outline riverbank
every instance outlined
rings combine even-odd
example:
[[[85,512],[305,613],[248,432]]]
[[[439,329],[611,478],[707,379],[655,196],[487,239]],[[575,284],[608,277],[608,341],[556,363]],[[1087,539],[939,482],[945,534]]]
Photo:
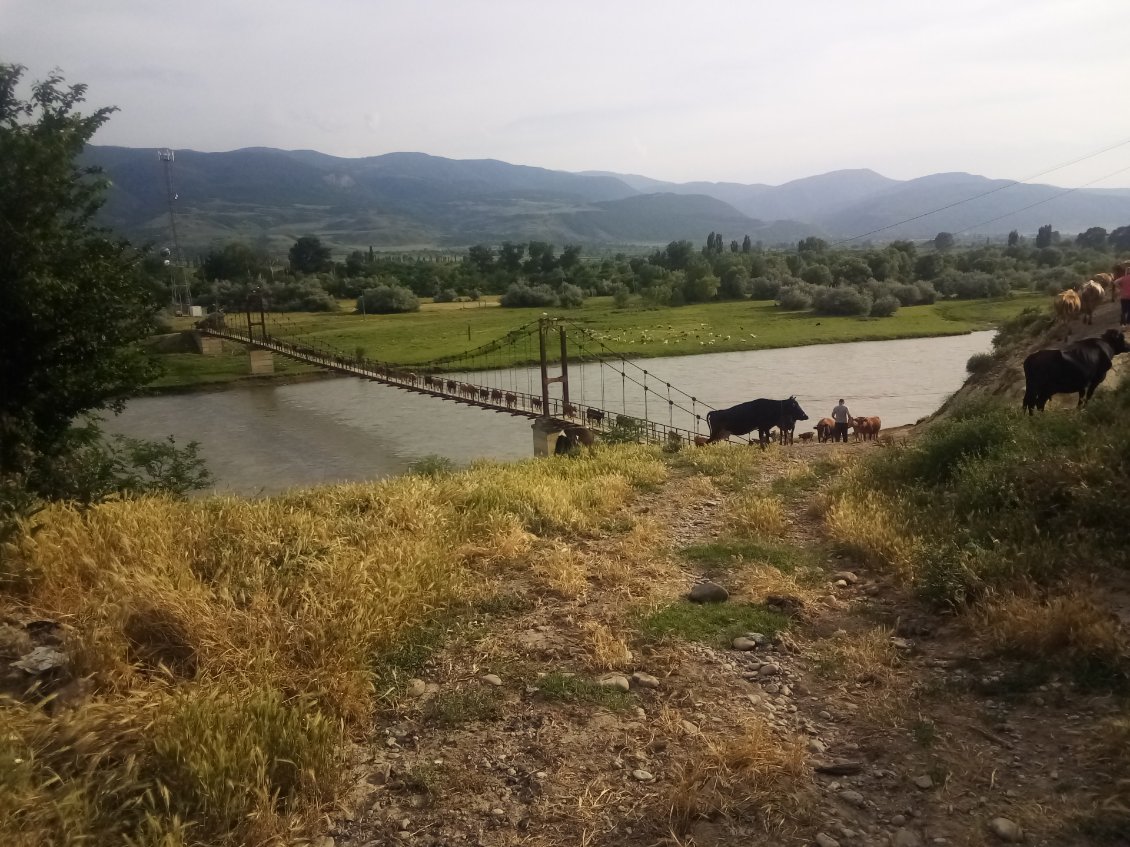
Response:
[[[376,843],[513,845],[602,844],[861,844],[1115,844],[1128,823],[1123,778],[1130,775],[1130,718],[1124,697],[1127,605],[1125,515],[1087,524],[1091,508],[1114,506],[1126,468],[1112,419],[1124,415],[1130,396],[1110,392],[1096,398],[1095,417],[966,412],[894,447],[885,441],[758,450],[724,445],[668,453],[634,446],[602,447],[593,453],[302,491],[275,498],[115,502],[82,513],[56,506],[37,516],[44,528],[11,548],[0,593],[7,672],[11,654],[42,646],[67,660],[43,679],[59,705],[45,712],[12,700],[0,706],[7,728],[0,742],[0,841],[20,847],[81,836],[94,843],[241,844],[331,837],[339,847]],[[1073,478],[1084,482],[1077,508],[1041,511],[1071,495]],[[1020,540],[1054,513],[1047,539]],[[982,531],[1005,543],[980,545]]]
[[[991,329],[1031,305],[1047,306],[1047,298],[1039,294],[989,300],[946,301],[927,306],[904,307],[890,318],[818,317],[806,312],[783,312],[770,301],[701,304],[667,309],[616,309],[611,298],[590,298],[582,308],[556,313],[585,327],[605,346],[630,358],[650,358],[705,353],[761,350],[814,344],[944,336]],[[271,333],[307,344],[326,344],[352,357],[360,349],[369,357],[386,361],[411,363],[459,353],[505,336],[510,331],[545,314],[542,309],[508,309],[488,306],[471,308],[436,308],[403,315],[365,316],[343,313],[290,313],[268,316]],[[148,388],[155,393],[242,383],[248,376],[246,359],[238,345],[228,345],[225,357],[204,357],[186,352],[159,355],[167,371]],[[276,358],[276,381],[285,382],[314,371],[312,367]],[[536,364],[537,350],[519,351],[506,364]]]

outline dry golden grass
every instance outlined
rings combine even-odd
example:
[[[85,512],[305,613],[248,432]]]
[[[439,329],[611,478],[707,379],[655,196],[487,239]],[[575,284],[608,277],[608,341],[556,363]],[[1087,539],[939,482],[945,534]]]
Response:
[[[916,541],[910,531],[897,520],[897,512],[876,492],[854,490],[831,498],[825,514],[825,523],[829,536],[844,551],[872,566],[894,572],[904,579],[912,579],[915,568]]]
[[[991,599],[982,604],[977,611],[977,629],[984,633],[990,645],[998,650],[1041,659],[1062,658],[1071,661],[1089,661],[1115,665],[1128,651],[1127,639],[1117,619],[1081,590],[1072,591],[1045,598],[1024,594],[1017,594]]]
[[[552,541],[532,553],[530,560],[530,567],[535,577],[549,589],[560,597],[567,599],[574,599],[582,595],[589,587],[589,573],[587,565],[581,553],[563,541]]]
[[[784,534],[787,524],[784,508],[781,500],[777,497],[757,495],[739,495],[729,502],[726,509],[727,515],[726,528],[731,535],[738,538],[770,539],[779,538]]]
[[[899,656],[891,638],[891,631],[881,626],[860,632],[814,642],[810,650],[822,674],[829,678],[847,683],[863,682],[873,686],[889,687],[895,682]]]
[[[604,624],[597,621],[587,621],[584,626],[584,636],[591,665],[600,670],[618,670],[629,666],[633,657],[626,641]]]
[[[783,739],[776,736],[766,722],[756,718],[748,718],[733,736],[700,736],[690,742],[690,756],[678,764],[673,777],[673,784],[665,799],[672,825],[677,832],[685,832],[696,820],[721,816],[737,820],[756,822],[767,830],[777,830],[804,807],[810,778],[806,755],[802,742],[796,738]]]
[[[346,736],[366,731],[375,700],[373,659],[450,603],[481,598],[495,583],[488,576],[498,564],[518,562],[539,544],[537,536],[604,532],[641,486],[657,486],[667,475],[657,450],[625,447],[576,458],[480,465],[465,472],[438,477],[410,476],[369,484],[320,488],[258,501],[223,497],[186,502],[157,498],[107,503],[84,512],[58,505],[36,516],[43,529],[20,537],[3,550],[0,605],[67,622],[75,629],[68,647],[76,671],[92,679],[96,699],[79,710],[50,716],[30,705],[0,704],[0,844],[133,843],[138,845],[263,844],[290,839],[333,797],[336,756]],[[560,549],[545,573],[568,588],[579,584],[568,567],[572,554]]]

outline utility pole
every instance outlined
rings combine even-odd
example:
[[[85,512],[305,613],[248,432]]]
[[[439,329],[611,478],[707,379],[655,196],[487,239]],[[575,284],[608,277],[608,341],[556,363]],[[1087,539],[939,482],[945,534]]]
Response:
[[[173,242],[173,248],[171,256],[172,268],[172,304],[175,315],[192,315],[192,297],[181,255],[175,217],[174,203],[178,196],[173,191],[171,167],[175,157],[174,151],[168,148],[158,149],[158,156],[163,165],[166,187],[170,229]]]

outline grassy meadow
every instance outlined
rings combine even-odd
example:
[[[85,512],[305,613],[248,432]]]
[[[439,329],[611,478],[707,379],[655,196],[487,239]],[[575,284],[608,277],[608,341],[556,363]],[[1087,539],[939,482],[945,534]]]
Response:
[[[826,343],[951,335],[992,328],[1027,307],[1048,303],[1044,295],[1021,295],[1009,298],[940,302],[932,305],[905,307],[889,318],[834,317],[782,311],[770,301],[711,303],[659,309],[615,308],[611,297],[590,297],[580,309],[550,312],[581,324],[612,351],[633,357],[653,357],[764,349]],[[321,342],[352,355],[359,347],[371,358],[392,362],[413,363],[454,354],[488,343],[547,313],[541,309],[502,309],[492,297],[480,303],[424,304],[419,312],[397,315],[352,315],[352,302],[344,302],[342,313],[283,313],[269,316],[272,334],[309,343]],[[166,374],[153,384],[154,389],[171,389],[233,381],[246,376],[246,359],[233,355],[211,359],[188,353],[167,354],[160,359],[167,364]],[[283,376],[296,376],[313,370],[304,366],[275,364]],[[537,348],[516,350],[516,361],[535,363]],[[233,314],[229,322],[238,327],[243,316]],[[175,328],[187,328],[191,322],[181,319]]]

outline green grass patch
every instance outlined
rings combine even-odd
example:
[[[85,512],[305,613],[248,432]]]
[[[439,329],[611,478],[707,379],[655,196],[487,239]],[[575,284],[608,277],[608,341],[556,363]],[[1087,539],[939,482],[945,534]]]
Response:
[[[635,697],[629,692],[625,692],[619,689],[603,686],[592,680],[577,676],[554,671],[539,679],[534,683],[543,697],[548,700],[601,706],[615,710],[625,710],[635,705]]]
[[[765,563],[785,573],[791,574],[813,563],[814,557],[807,549],[791,545],[760,541],[729,539],[721,539],[714,542],[686,547],[681,552],[684,558],[709,569],[722,571],[739,568],[750,563]]]
[[[580,309],[550,312],[581,323],[613,351],[635,358],[765,349],[827,343],[950,335],[991,328],[1036,302],[1046,305],[1046,297],[1024,295],[1000,300],[951,302],[902,308],[892,317],[879,319],[827,316],[782,311],[770,301],[721,302],[660,309],[616,309],[611,297],[590,297]],[[372,358],[401,363],[421,362],[466,351],[499,338],[544,314],[541,308],[513,309],[488,306],[468,308],[432,308],[400,315],[360,315],[344,312],[269,314],[269,331],[277,337],[304,343],[325,343],[351,356],[360,347]],[[220,382],[238,378],[241,365],[207,363],[209,357],[183,355],[155,385],[185,385],[200,382]],[[536,364],[538,357],[537,345],[523,343],[498,360],[483,363],[500,367],[518,363]],[[239,326],[239,316],[232,316],[233,326]]]
[[[424,717],[429,721],[448,728],[458,727],[476,721],[490,721],[499,718],[502,713],[502,702],[499,690],[495,687],[484,684],[479,687],[455,691],[441,692],[426,702],[424,709]]]
[[[727,646],[738,636],[748,632],[758,632],[771,635],[788,627],[788,620],[784,615],[760,605],[740,603],[697,604],[686,601],[681,601],[653,613],[642,620],[638,626],[643,635],[655,638],[675,637],[698,642]]]

